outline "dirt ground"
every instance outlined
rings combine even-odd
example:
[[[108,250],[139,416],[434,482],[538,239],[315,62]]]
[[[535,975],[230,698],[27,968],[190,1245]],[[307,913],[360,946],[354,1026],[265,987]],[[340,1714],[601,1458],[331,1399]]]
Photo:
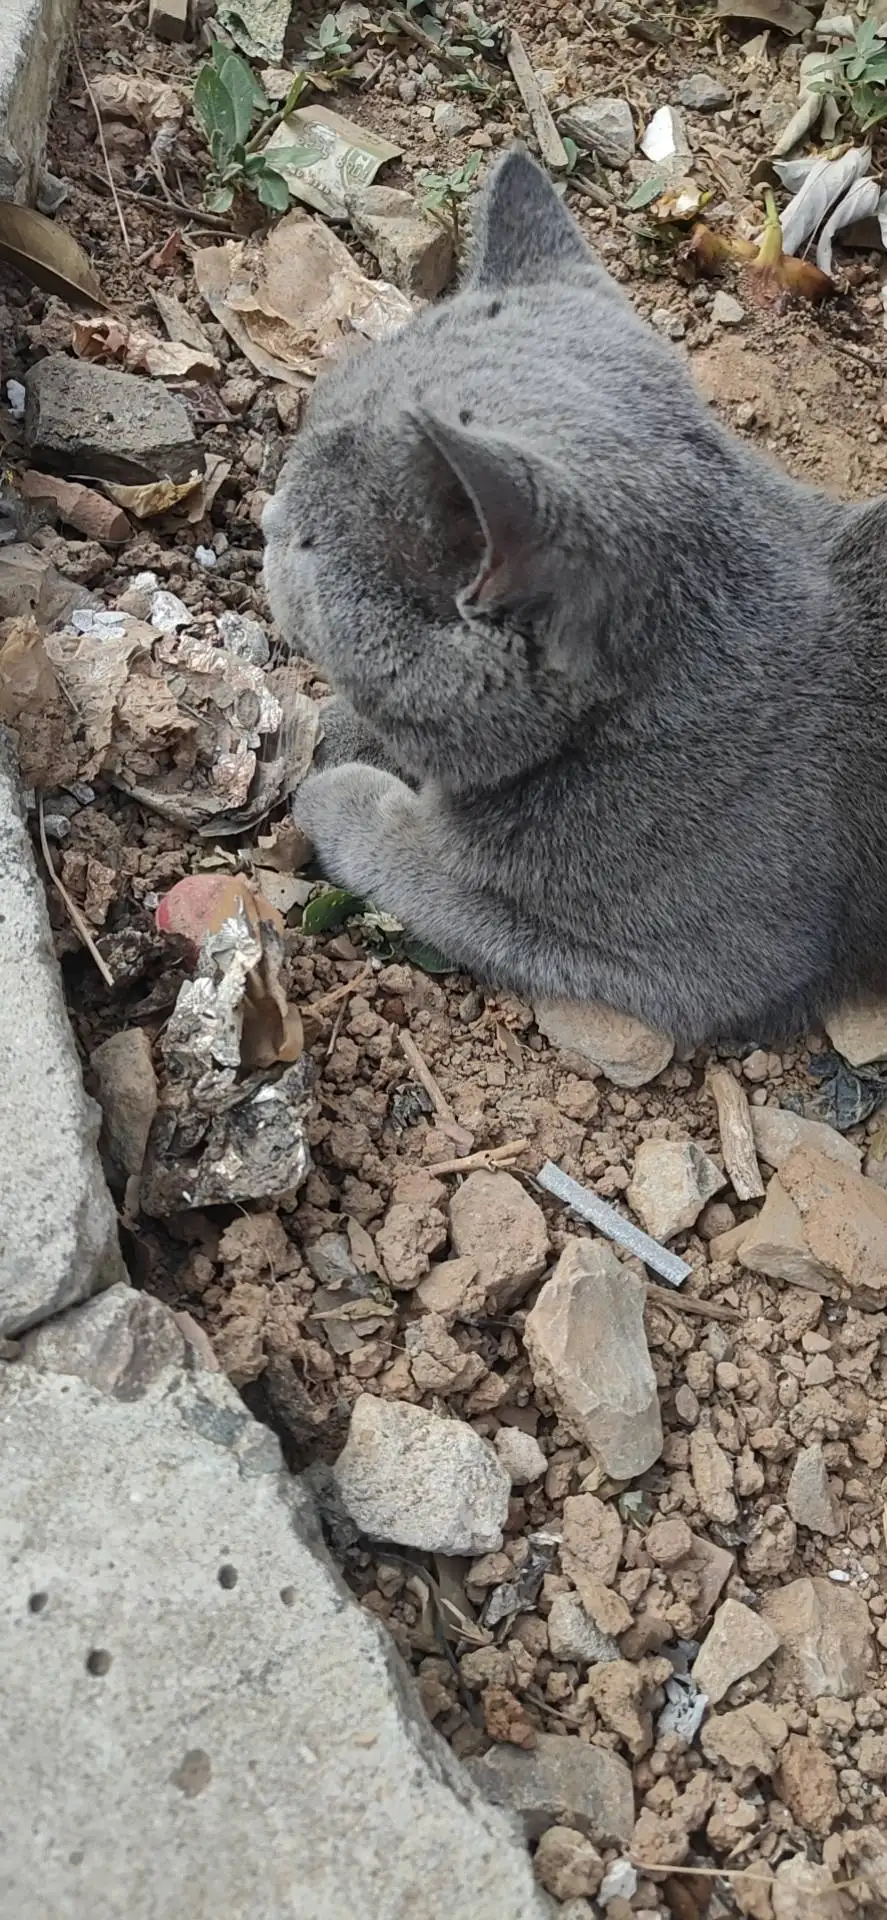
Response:
[[[666,1435],[663,1455],[626,1497],[601,1477],[535,1391],[521,1336],[534,1291],[510,1313],[449,1318],[460,1388],[416,1365],[417,1282],[448,1258],[448,1205],[461,1176],[431,1171],[466,1153],[522,1141],[511,1163],[545,1212],[552,1260],[579,1226],[533,1184],[545,1158],[613,1201],[624,1196],[641,1142],[690,1139],[717,1158],[721,1143],[703,1055],[674,1060],[650,1085],[625,1092],[548,1044],[527,1005],[373,949],[359,925],[309,937],[295,905],[286,911],[284,987],[303,1011],[325,1002],[309,1031],[319,1107],[309,1133],[314,1169],[289,1204],[187,1209],[164,1223],[130,1210],[118,1179],[124,1246],[133,1278],[185,1314],[300,1468],[337,1455],[354,1398],[367,1391],[453,1413],[489,1439],[509,1424],[539,1439],[547,1470],[512,1497],[503,1553],[435,1568],[429,1556],[375,1552],[345,1535],[337,1543],[346,1577],[413,1665],[430,1715],[461,1756],[549,1732],[612,1748],[633,1764],[638,1816],[633,1875],[606,1907],[612,1920],[751,1914],[765,1920],[887,1912],[887,1672],[876,1672],[847,1699],[778,1689],[770,1663],[737,1683],[720,1709],[769,1708],[770,1758],[718,1754],[653,1728],[662,1701],[661,1646],[703,1639],[709,1619],[647,1539],[652,1525],[679,1522],[733,1558],[725,1595],[758,1612],[768,1592],[810,1575],[851,1587],[867,1608],[877,1662],[887,1661],[887,1552],[884,1525],[886,1315],[860,1312],[754,1275],[712,1254],[711,1239],[758,1209],[725,1190],[673,1244],[694,1269],[685,1293],[717,1317],[651,1301],[645,1318]],[[232,466],[205,522],[161,533],[149,522],[118,550],[41,530],[45,551],[110,603],[147,567],[198,616],[230,610],[264,619],[259,514],[279,470],[293,413],[290,396],[258,376],[203,308],[193,277],[193,253],[227,226],[201,217],[202,141],[188,120],[162,186],[148,164],[146,136],[126,121],[103,127],[130,242],[126,253],[81,72],[72,61],[50,134],[49,165],[69,189],[59,216],[89,252],[108,297],[127,318],[159,331],[152,291],[170,292],[201,320],[223,365],[220,381],[185,393],[200,432]],[[638,310],[671,336],[721,418],[804,478],[846,495],[882,491],[887,460],[883,254],[856,251],[839,257],[840,297],[823,308],[748,308],[741,326],[716,323],[711,284],[688,285],[649,209],[626,213],[624,181],[598,173],[611,204],[568,183],[568,201]],[[637,128],[700,71],[726,84],[727,107],[683,114],[712,219],[747,232],[760,217],[758,169],[778,110],[792,111],[803,44],[776,31],[749,57],[761,23],[727,26],[713,4],[550,4],[508,8],[554,104],[612,94],[629,100]],[[250,863],[252,843],[198,840],[99,781],[46,801],[69,822],[55,862],[120,985],[108,991],[55,892],[49,901],[84,1065],[105,1038],[136,1025],[157,1042],[187,969],[153,924],[157,900],[184,874]],[[527,1566],[535,1536],[563,1532],[565,1500],[618,1497],[622,1546],[615,1588],[633,1618],[620,1646],[635,1670],[618,1702],[593,1697],[582,1663],[553,1654],[545,1626],[553,1601],[573,1587],[553,1556],[527,1609],[491,1634],[477,1627],[490,1592]],[[405,156],[382,176],[403,185],[423,166],[446,171],[478,151],[483,164],[529,122],[501,62],[486,94],[467,97],[477,124],[457,139],[434,132],[433,105],[454,96],[428,50],[405,40],[370,79],[336,89],[335,108],[397,141]],[[78,47],[85,74],[154,75],[190,89],[201,52],[148,37],[145,4],[83,1]],[[0,265],[0,348],[5,382],[71,341],[69,310]],[[318,1303],[332,1234],[379,1283],[382,1310],[368,1333],[326,1318]],[[831,1539],[794,1523],[785,1496],[797,1447],[821,1440],[840,1527]],[[814,1034],[744,1075],[753,1106],[810,1097],[809,1062],[827,1043]],[[694,1471],[692,1435],[700,1426],[714,1437],[737,1500],[727,1520]],[[444,1099],[438,1111],[416,1083],[401,1044],[410,1035]],[[772,1876],[799,1855],[816,1871],[797,1894]],[[867,1152],[884,1121],[876,1112],[847,1136]],[[441,1621],[440,1583],[457,1596],[463,1631]],[[293,41],[319,17],[296,11]],[[870,1878],[842,1892],[864,1858]],[[194,561],[201,542],[216,554],[210,568]]]

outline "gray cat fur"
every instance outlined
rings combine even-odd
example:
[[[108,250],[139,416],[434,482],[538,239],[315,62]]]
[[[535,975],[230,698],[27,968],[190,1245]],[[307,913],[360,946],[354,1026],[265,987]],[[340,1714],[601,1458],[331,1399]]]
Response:
[[[776,1039],[802,1027],[847,992],[887,985],[887,684],[885,603],[887,502],[845,508],[777,471],[718,426],[674,350],[648,329],[594,256],[541,170],[518,148],[493,169],[481,205],[473,260],[463,290],[323,379],[265,517],[267,590],[284,641],[319,664],[338,692],[325,713],[327,765],[300,786],[293,807],[329,878],[370,899],[476,976],[530,997],[600,998],[692,1043],[723,1035]]]

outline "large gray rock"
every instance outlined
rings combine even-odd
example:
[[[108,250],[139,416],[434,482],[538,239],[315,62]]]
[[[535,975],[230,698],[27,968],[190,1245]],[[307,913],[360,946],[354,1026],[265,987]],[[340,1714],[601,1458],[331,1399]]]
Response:
[[[0,1602],[0,1657],[9,1676],[0,1769],[4,1838],[4,1909],[20,1920],[166,1920],[174,1912],[199,1920],[245,1914],[254,1920],[339,1920],[351,1911],[381,1920],[543,1920],[548,1911],[514,1827],[483,1798],[424,1717],[411,1681],[383,1629],[351,1601],[322,1549],[309,1499],[282,1466],[274,1435],[254,1421],[223,1374],[183,1370],[181,1337],[163,1308],[123,1286],[28,1338],[26,1358],[0,1368],[0,1427],[4,1437],[0,1554],[9,1571]]]
[[[36,200],[42,168],[47,121],[76,8],[76,0],[4,0],[0,10],[0,200],[11,199],[32,206]]]
[[[340,1501],[355,1525],[369,1537],[448,1555],[480,1554],[500,1549],[509,1506],[511,1478],[493,1448],[466,1421],[443,1417],[408,1402],[388,1401],[365,1392],[354,1403],[347,1441],[333,1468],[333,1478]]]
[[[448,228],[423,210],[407,191],[381,185],[369,185],[354,190],[348,197],[348,209],[351,223],[359,238],[377,260],[384,277],[411,294],[424,299],[433,299],[442,291],[452,274],[455,260],[453,238]]]
[[[0,1127],[0,1335],[12,1335],[122,1277],[115,1210],[104,1182],[96,1149],[100,1111],[85,1094],[54,955],[44,897],[26,830],[9,739],[0,728],[0,1085],[3,1089],[3,1123]]]
[[[547,1828],[562,1821],[582,1832],[598,1846],[628,1843],[634,1827],[634,1798],[631,1772],[623,1759],[608,1749],[567,1736],[542,1734],[530,1753],[502,1744],[494,1746],[483,1758],[470,1762],[470,1772],[488,1795],[520,1816],[528,1839],[538,1839]],[[503,1899],[501,1911],[504,1917],[508,1910]]]
[[[158,381],[74,359],[64,354],[53,354],[38,362],[28,374],[24,431],[26,443],[36,463],[61,472],[127,484],[166,478],[179,483],[204,466],[204,457],[183,403]]]

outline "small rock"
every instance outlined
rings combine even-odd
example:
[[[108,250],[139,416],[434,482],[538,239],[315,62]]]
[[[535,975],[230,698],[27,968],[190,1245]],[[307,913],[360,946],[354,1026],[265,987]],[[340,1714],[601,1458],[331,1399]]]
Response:
[[[604,1868],[602,1859],[590,1840],[570,1827],[554,1825],[541,1835],[534,1859],[534,1870],[542,1885],[559,1901],[595,1895],[602,1879]]]
[[[538,1840],[546,1829],[565,1820],[599,1847],[629,1844],[634,1826],[634,1800],[631,1773],[624,1761],[616,1754],[568,1736],[541,1734],[533,1751],[527,1754],[508,1747],[495,1747],[481,1759],[468,1761],[468,1771],[490,1800],[513,1811],[522,1821],[527,1840]]]
[[[654,1238],[663,1241],[692,1226],[708,1200],[727,1185],[725,1173],[693,1142],[650,1139],[641,1142],[636,1153],[632,1180],[627,1190],[628,1203]]]
[[[646,1471],[659,1456],[662,1446],[662,1428],[657,1389],[644,1330],[645,1290],[603,1241],[569,1240],[550,1279],[544,1285],[525,1323],[524,1340],[534,1380],[567,1428],[593,1452],[606,1472],[617,1480],[629,1480]]]
[[[800,1827],[821,1839],[827,1836],[841,1811],[841,1799],[835,1767],[820,1747],[804,1736],[792,1734],[784,1747],[776,1780],[777,1791]]]
[[[723,290],[718,290],[714,295],[711,312],[715,322],[723,326],[731,327],[740,325],[746,319],[746,310],[736,298]]]
[[[510,1481],[492,1448],[466,1423],[432,1414],[407,1402],[386,1401],[365,1393],[355,1401],[346,1445],[331,1471],[343,1505],[355,1524],[370,1537],[447,1554],[480,1554],[500,1548],[510,1495]]]
[[[861,1164],[861,1150],[826,1123],[805,1118],[785,1108],[774,1106],[750,1107],[751,1125],[757,1152],[763,1161],[777,1172],[797,1145],[807,1146],[859,1172]]]
[[[26,445],[38,462],[56,470],[123,483],[138,483],[166,477],[179,483],[204,466],[203,455],[183,402],[157,381],[55,353],[36,363],[29,373],[24,433]]]
[[[96,1093],[103,1112],[105,1133],[109,1149],[120,1172],[127,1176],[140,1174],[144,1162],[149,1134],[157,1107],[157,1083],[150,1040],[142,1027],[120,1030],[98,1046],[90,1056],[90,1066],[96,1080]]]
[[[450,1238],[456,1256],[474,1260],[484,1284],[486,1305],[489,1311],[503,1311],[515,1305],[544,1271],[548,1255],[548,1230],[541,1209],[512,1174],[504,1172],[477,1171],[469,1175],[450,1201]]]
[[[736,1681],[753,1672],[775,1654],[780,1644],[780,1636],[771,1623],[738,1601],[727,1599],[718,1610],[706,1639],[692,1669],[693,1680],[713,1705],[717,1704]]]
[[[429,1270],[432,1257],[447,1244],[447,1220],[437,1199],[445,1197],[441,1183],[429,1180],[420,1187],[422,1176],[414,1177],[414,1186],[408,1185],[409,1177],[397,1183],[394,1199],[388,1208],[381,1226],[375,1232],[376,1247],[392,1287],[402,1290],[414,1289]]]
[[[575,1054],[594,1067],[617,1086],[632,1089],[648,1084],[670,1063],[674,1049],[673,1039],[629,1015],[619,1013],[599,1001],[580,1005],[564,1001],[541,1001],[533,1008],[539,1029],[553,1046]]]
[[[538,1479],[546,1472],[548,1464],[547,1457],[535,1437],[516,1426],[502,1425],[495,1435],[494,1444],[499,1458],[514,1485],[524,1485]]]
[[[638,1880],[637,1871],[628,1859],[619,1858],[608,1868],[600,1884],[599,1893],[600,1905],[605,1906],[618,1899],[629,1903],[637,1892]]]
[[[668,104],[658,108],[644,130],[640,143],[641,151],[648,160],[658,165],[679,161],[689,156],[690,148],[682,118],[677,109]]]
[[[606,166],[620,170],[628,164],[635,152],[635,129],[629,101],[619,97],[598,97],[588,101],[573,105],[560,118],[560,129],[580,147],[594,152]]]
[[[743,1222],[731,1233],[720,1237],[713,1250],[718,1258],[736,1256],[750,1271],[828,1296],[838,1292],[832,1268],[815,1257],[807,1243],[801,1214],[777,1174],[769,1182],[764,1207],[751,1222]]]
[[[703,73],[698,73],[688,77],[678,90],[677,97],[681,106],[699,112],[713,112],[730,105],[732,98],[732,89],[714,77]]]
[[[435,131],[447,138],[457,138],[477,128],[479,124],[478,115],[471,109],[449,101],[439,101],[433,109],[432,123]]]
[[[778,1635],[781,1646],[775,1665],[775,1677],[781,1688],[797,1687],[807,1703],[813,1706],[826,1694],[840,1700],[852,1699],[865,1690],[873,1653],[870,1617],[864,1600],[852,1587],[834,1584],[829,1579],[804,1577],[763,1596],[762,1613]]]
[[[742,1064],[743,1076],[753,1084],[758,1085],[762,1084],[768,1079],[770,1072],[770,1057],[765,1050],[757,1048],[747,1055]]]
[[[789,1481],[786,1496],[788,1510],[796,1524],[829,1537],[835,1537],[842,1529],[830,1492],[826,1465],[821,1444],[817,1442],[800,1450],[796,1458]]]
[[[589,1573],[608,1586],[614,1581],[619,1566],[623,1540],[623,1528],[616,1508],[591,1494],[567,1496],[564,1502],[561,1562],[565,1573],[581,1591],[581,1581]]]
[[[813,1915],[823,1916],[823,1920],[837,1912],[833,1878],[828,1867],[815,1864],[802,1855],[795,1855],[779,1864],[770,1891],[773,1920],[810,1920]]]
[[[445,1322],[441,1316],[428,1314],[411,1323],[405,1330],[404,1343],[409,1359],[411,1375],[419,1392],[441,1396],[472,1390],[486,1371],[484,1363],[478,1354],[464,1351],[447,1331]]]
[[[708,1428],[696,1427],[690,1437],[690,1465],[694,1485],[703,1514],[709,1519],[722,1525],[731,1525],[736,1521],[738,1510],[733,1488],[733,1469],[729,1458]]]
[[[876,1182],[802,1145],[786,1159],[777,1177],[801,1217],[803,1237],[811,1257],[825,1276],[853,1295],[854,1303],[877,1308],[887,1300],[887,1192]],[[743,1242],[741,1258],[747,1264],[747,1242]]]
[[[555,1660],[591,1666],[621,1658],[619,1644],[613,1637],[602,1632],[589,1615],[576,1594],[559,1593],[552,1600],[547,1623],[550,1652]]]
[[[245,414],[252,405],[261,390],[261,381],[249,376],[237,375],[224,382],[219,391],[221,399],[230,412],[239,417]]]
[[[853,1067],[862,1067],[887,1057],[887,1000],[868,997],[853,1005],[845,1005],[827,1017],[824,1024],[834,1046]]]
[[[443,224],[421,209],[409,192],[385,186],[371,185],[349,193],[347,202],[350,219],[356,233],[378,262],[384,277],[405,291],[422,299],[434,299],[451,278],[455,259],[452,234]],[[445,111],[461,111],[446,104]]]
[[[712,1715],[701,1731],[700,1744],[707,1759],[724,1762],[734,1776],[737,1789],[744,1792],[758,1776],[771,1776],[776,1765],[776,1757],[788,1738],[788,1727],[784,1718],[760,1700],[721,1715]]]
[[[149,0],[148,11],[148,30],[158,38],[170,42],[181,42],[187,38],[189,31],[190,0]]]
[[[437,1313],[449,1324],[461,1317],[468,1319],[481,1312],[485,1302],[485,1288],[476,1260],[464,1258],[433,1264],[416,1289],[415,1298],[425,1311]]]
[[[605,1726],[623,1742],[634,1759],[640,1759],[653,1746],[653,1726],[651,1701],[658,1678],[659,1664],[663,1664],[666,1675],[670,1672],[669,1662],[636,1662],[620,1659],[591,1668],[587,1679],[588,1695]]]
[[[693,1545],[693,1536],[684,1519],[677,1514],[654,1522],[650,1527],[645,1538],[646,1549],[654,1564],[668,1568],[674,1567],[691,1553]]]

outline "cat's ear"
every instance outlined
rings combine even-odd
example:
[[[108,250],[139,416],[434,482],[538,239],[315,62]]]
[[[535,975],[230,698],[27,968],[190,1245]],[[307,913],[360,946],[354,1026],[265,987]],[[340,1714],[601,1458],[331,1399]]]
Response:
[[[474,248],[466,284],[469,290],[502,289],[561,279],[587,279],[602,272],[573,219],[544,172],[521,145],[513,146],[491,171],[482,194],[474,229]]]
[[[410,417],[415,428],[455,476],[474,508],[484,540],[484,558],[475,576],[458,597],[460,611],[486,614],[534,597],[543,590],[558,520],[558,485],[556,472],[548,462],[526,449],[510,435],[450,423],[424,409],[415,409]]]

